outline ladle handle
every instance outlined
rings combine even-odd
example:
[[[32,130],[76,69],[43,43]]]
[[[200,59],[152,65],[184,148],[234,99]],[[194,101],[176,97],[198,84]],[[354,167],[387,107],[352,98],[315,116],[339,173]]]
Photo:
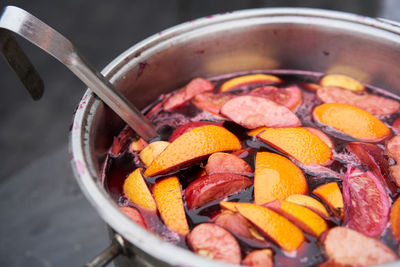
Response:
[[[117,90],[114,87],[105,77],[91,67],[79,54],[70,41],[52,28],[24,10],[13,6],[8,6],[4,8],[0,18],[0,28],[5,29],[18,34],[39,47],[54,57],[66,66],[100,98],[113,110],[138,134],[144,139],[148,141],[156,137],[157,133],[154,127],[147,118],[142,115],[140,111],[135,108],[132,103]]]

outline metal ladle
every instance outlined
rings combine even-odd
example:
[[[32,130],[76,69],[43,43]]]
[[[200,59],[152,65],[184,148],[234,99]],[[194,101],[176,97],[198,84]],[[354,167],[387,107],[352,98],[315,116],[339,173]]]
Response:
[[[158,135],[154,127],[147,118],[142,115],[140,111],[109,82],[103,75],[96,71],[82,58],[69,40],[49,26],[30,14],[24,10],[14,6],[6,6],[0,16],[0,47],[3,54],[9,64],[17,74],[34,99],[40,97],[43,91],[43,84],[40,78],[30,62],[9,32],[10,31],[18,34],[39,47],[57,59],[67,67],[118,115],[139,135],[144,139],[148,141],[154,138]]]

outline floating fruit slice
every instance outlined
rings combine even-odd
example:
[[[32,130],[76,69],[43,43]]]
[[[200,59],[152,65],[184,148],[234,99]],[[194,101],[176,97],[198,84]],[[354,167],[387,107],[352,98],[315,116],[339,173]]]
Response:
[[[232,202],[221,201],[219,204],[221,208],[222,208],[229,211],[234,212],[238,212],[238,210],[236,208],[237,205],[243,204],[244,203]]]
[[[398,118],[393,122],[392,126],[397,133],[400,133],[400,117]]]
[[[150,210],[155,212],[157,211],[156,204],[152,195],[141,173],[142,169],[138,168],[128,176],[124,182],[123,187],[124,192],[131,202],[142,208]]]
[[[361,91],[365,90],[365,88],[361,83],[354,79],[350,77],[345,75],[335,74],[331,74],[324,76],[320,81],[320,85],[326,87],[338,87],[353,91]]]
[[[207,165],[205,167],[206,172],[210,175],[216,173],[231,173],[243,175],[248,175],[252,173],[251,167],[242,159],[232,154],[220,152],[218,152],[211,155],[208,159]]]
[[[193,129],[201,126],[212,125],[222,126],[222,123],[218,123],[209,121],[198,121],[194,122],[190,122],[180,126],[176,129],[174,131],[170,136],[168,140],[170,143],[172,142],[180,136],[185,133]]]
[[[289,252],[296,250],[300,245],[304,242],[305,238],[301,230],[296,226],[284,217],[273,211],[267,208],[253,204],[247,203],[242,203],[239,205],[235,205],[238,212],[252,223],[264,234],[271,239],[276,243],[283,249]]]
[[[368,168],[381,182],[392,195],[397,192],[397,187],[394,181],[391,179],[390,174],[388,161],[385,157],[384,152],[381,148],[373,144],[364,143],[358,142],[354,142],[346,145],[346,150],[356,156],[364,166]]]
[[[130,145],[129,146],[129,150],[132,152],[139,152],[143,150],[148,144],[144,139],[140,138],[137,139],[132,141]]]
[[[154,185],[152,190],[161,218],[168,228],[182,235],[186,235],[189,231],[189,227],[187,221],[182,199],[182,195],[180,185],[177,176],[172,176],[159,181]]]
[[[310,91],[316,92],[321,86],[317,84],[313,83],[300,83],[301,87]]]
[[[304,127],[305,129],[309,131],[313,134],[317,136],[319,138],[332,150],[334,149],[334,145],[331,140],[325,133],[318,129],[311,127]]]
[[[320,186],[315,189],[314,189],[312,193],[321,199],[329,208],[332,212],[337,218],[342,219],[343,217],[344,211],[344,207],[342,194],[339,187],[337,183],[333,182],[332,182]]]
[[[143,217],[137,209],[127,206],[121,206],[120,209],[122,211],[133,221],[137,223],[139,225],[147,229],[147,226]]]
[[[251,129],[264,126],[271,127],[283,127],[300,126],[301,122],[295,114],[287,108],[272,101],[264,98],[246,95],[237,97],[234,98],[225,103],[221,110],[222,114],[238,124],[246,128]]]
[[[331,127],[343,133],[361,141],[370,142],[378,142],[385,139],[391,135],[391,131],[384,123],[368,112],[358,107],[346,104],[332,103],[328,104],[323,104],[316,107],[313,111],[313,119],[320,123]]]
[[[254,184],[254,203],[260,205],[278,199],[284,199],[293,194],[307,194],[308,190],[307,182],[300,168],[286,158],[275,153],[265,152],[258,152],[256,155]]]
[[[226,94],[203,93],[195,96],[192,100],[192,102],[196,107],[200,109],[216,115],[220,114],[220,110],[224,104],[234,97],[236,97],[234,95]]]
[[[154,159],[158,157],[160,153],[166,149],[166,147],[171,143],[164,141],[156,141],[152,143],[151,143],[147,146],[140,152],[139,156],[141,160],[146,166],[150,166]]]
[[[189,233],[187,237],[187,241],[192,250],[197,254],[212,259],[226,262],[239,265],[241,261],[241,254],[239,245],[237,241],[228,231],[217,225],[209,223],[203,223],[198,225]]]
[[[400,105],[397,101],[387,98],[367,93],[368,92],[358,92],[350,91],[345,89],[334,87],[321,87],[317,92],[318,98],[325,103],[340,103],[353,105],[358,107],[374,115],[386,116],[391,115],[395,113],[400,109]]]
[[[118,156],[121,152],[125,150],[128,145],[134,134],[133,130],[131,128],[127,127],[125,127],[118,135],[117,137],[114,137],[112,146],[110,149],[110,154],[112,154],[114,156]]]
[[[307,195],[295,194],[293,194],[286,198],[285,201],[300,205],[305,207],[313,211],[319,215],[326,219],[328,219],[330,216],[328,212],[321,202]]]
[[[300,127],[290,128],[267,128],[263,127],[249,132],[249,135],[255,136],[262,141],[275,148],[292,157],[301,163],[307,165],[325,165],[330,163],[332,158],[332,153],[328,146],[319,138],[306,129]]]
[[[250,75],[246,75],[234,78],[227,81],[222,84],[220,88],[220,92],[224,92],[239,88],[239,87],[247,85],[265,83],[263,84],[269,83],[267,84],[279,83],[283,81],[278,77],[273,75],[259,74],[252,74]]]
[[[385,228],[388,220],[390,205],[388,195],[378,178],[369,171],[365,172],[353,167],[349,166],[343,181],[343,195],[346,206],[345,204],[344,224],[351,228],[371,237],[379,237]]]
[[[391,225],[393,236],[394,237],[396,241],[400,241],[400,198],[399,196],[393,204],[391,209],[390,218]]]
[[[211,125],[207,125],[205,126],[197,127],[179,137],[166,148],[152,163],[147,169],[144,174],[147,176],[153,176],[166,173],[172,170],[190,165],[195,161],[201,160],[212,153],[224,151],[237,150],[241,148],[241,143],[237,137],[223,127]]]
[[[197,179],[193,182],[185,189],[185,197],[187,204],[188,209],[191,209],[200,207],[207,203],[211,202],[215,200],[221,199],[234,194],[242,191],[251,185],[252,185],[252,181],[245,177],[240,175],[229,173],[217,173],[209,175],[203,176]]]
[[[261,267],[272,267],[274,266],[273,259],[273,251],[270,249],[264,249],[260,250],[255,250],[248,254],[245,258],[242,263],[244,266]]]
[[[164,109],[168,111],[170,111],[181,106],[190,100],[195,96],[202,93],[209,92],[213,91],[214,87],[212,83],[205,79],[201,78],[196,78],[192,80],[187,84],[187,85],[174,94],[169,98],[167,100],[164,104]]]
[[[291,110],[293,110],[301,103],[302,99],[302,94],[300,89],[296,86],[290,86],[286,88],[281,88],[279,89],[273,86],[262,86],[264,87],[257,88],[251,91],[249,95],[266,98],[275,102],[276,103],[284,106]]]
[[[391,174],[397,186],[400,187],[400,140],[400,136],[395,136],[386,143],[386,150],[387,154],[395,160],[396,164],[389,167],[390,171]]]
[[[362,234],[348,228],[342,227],[334,227],[328,231],[323,242],[325,251],[328,256],[335,264],[330,266],[373,266],[388,263],[394,261],[398,258],[392,250],[379,240],[365,236]]]
[[[296,225],[305,232],[316,237],[318,237],[324,232],[328,229],[328,226],[324,219],[314,212],[307,208],[290,202],[279,200],[274,201],[266,204],[265,206],[269,208],[288,219]]]

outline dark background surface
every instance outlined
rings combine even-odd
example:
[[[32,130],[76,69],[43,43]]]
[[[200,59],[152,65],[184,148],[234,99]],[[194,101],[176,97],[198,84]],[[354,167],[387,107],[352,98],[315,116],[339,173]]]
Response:
[[[45,93],[42,99],[36,102],[32,100],[16,76],[8,67],[4,60],[0,60],[0,121],[1,125],[0,140],[0,266],[81,266],[108,244],[105,225],[81,193],[73,177],[68,158],[68,131],[72,118],[73,111],[85,89],[84,85],[60,63],[43,52],[20,38],[17,39],[32,61],[45,82]],[[395,0],[377,1],[360,0],[346,1],[283,1],[238,0],[224,1],[153,0],[147,1],[121,0],[108,1],[102,0],[71,0],[67,1],[45,0],[6,1],[0,0],[0,8],[8,4],[16,5],[25,9],[56,29],[72,41],[79,50],[97,70],[101,70],[106,64],[130,46],[149,36],[181,22],[207,15],[233,10],[260,7],[285,6],[300,6],[340,10],[370,16],[400,20],[400,1]]]

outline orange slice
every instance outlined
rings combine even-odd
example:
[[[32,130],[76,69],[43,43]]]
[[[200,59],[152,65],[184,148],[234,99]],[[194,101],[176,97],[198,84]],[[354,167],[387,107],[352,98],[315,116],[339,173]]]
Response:
[[[185,235],[189,232],[189,227],[187,221],[182,198],[182,194],[179,181],[176,176],[172,176],[157,182],[154,186],[152,190],[161,218],[168,228],[180,234]]]
[[[142,162],[147,166],[151,165],[151,164],[155,158],[157,158],[160,153],[165,150],[165,148],[171,143],[164,141],[156,141],[152,143],[151,143],[144,148],[140,153],[139,156]]]
[[[292,157],[301,163],[307,165],[325,165],[331,162],[332,153],[328,146],[318,137],[306,129],[301,127],[287,128],[268,128],[264,127],[253,130],[248,133],[249,135],[256,136],[262,141],[275,148]]]
[[[336,182],[332,182],[320,186],[315,189],[314,189],[312,193],[321,199],[331,210],[339,219],[343,218],[344,212],[344,207],[342,194],[338,185]]]
[[[254,202],[259,205],[267,203],[276,199],[284,199],[293,194],[307,194],[308,190],[307,182],[300,168],[298,167],[288,159],[275,153],[265,152],[258,152],[256,155],[254,184]]]
[[[236,150],[241,149],[241,144],[238,138],[233,134],[221,126],[209,125],[198,127],[183,134],[176,139],[154,160],[144,173],[145,176],[153,176],[167,173],[167,172],[190,165],[195,161],[200,161],[205,157],[216,152]]]
[[[391,226],[394,238],[398,241],[400,240],[400,197],[396,199],[396,200],[392,206],[391,210],[390,217]]]
[[[279,83],[283,81],[278,77],[273,75],[259,74],[252,74],[250,75],[246,75],[234,78],[227,81],[222,84],[220,88],[220,92],[224,92],[232,90],[248,84],[275,83]]]
[[[126,195],[131,202],[142,208],[150,210],[156,212],[157,208],[156,209],[156,204],[152,195],[141,173],[142,169],[138,168],[128,176],[123,185],[123,189]]]
[[[237,212],[236,206],[242,204],[242,203],[235,202],[231,202],[221,201],[219,204],[221,208],[226,209],[224,210],[228,210],[232,212]]]
[[[350,77],[345,75],[335,74],[331,74],[324,76],[320,81],[320,85],[325,87],[327,86],[338,87],[346,89],[353,91],[361,91],[365,90],[365,88],[361,83],[354,79]]]
[[[284,200],[292,203],[303,206],[313,211],[324,218],[328,219],[330,216],[328,212],[322,203],[315,199],[307,195],[296,194],[292,195],[291,195]]]
[[[318,129],[311,127],[303,127],[319,138],[331,149],[334,149],[334,145],[329,137],[325,133]]]
[[[283,249],[289,252],[296,250],[300,245],[304,242],[305,238],[302,232],[299,228],[284,217],[273,211],[267,208],[253,204],[247,203],[241,203],[240,205],[236,205],[238,212],[256,226],[260,231],[279,245]]]
[[[313,119],[320,123],[331,127],[345,134],[365,142],[378,142],[385,139],[391,135],[391,131],[386,125],[373,115],[362,109],[348,104],[328,103],[316,107],[313,111]]]
[[[324,232],[328,229],[328,226],[324,219],[314,212],[307,208],[290,202],[277,200],[266,204],[266,208],[267,207],[271,209],[290,220],[301,229],[305,232],[316,237],[318,237]]]

